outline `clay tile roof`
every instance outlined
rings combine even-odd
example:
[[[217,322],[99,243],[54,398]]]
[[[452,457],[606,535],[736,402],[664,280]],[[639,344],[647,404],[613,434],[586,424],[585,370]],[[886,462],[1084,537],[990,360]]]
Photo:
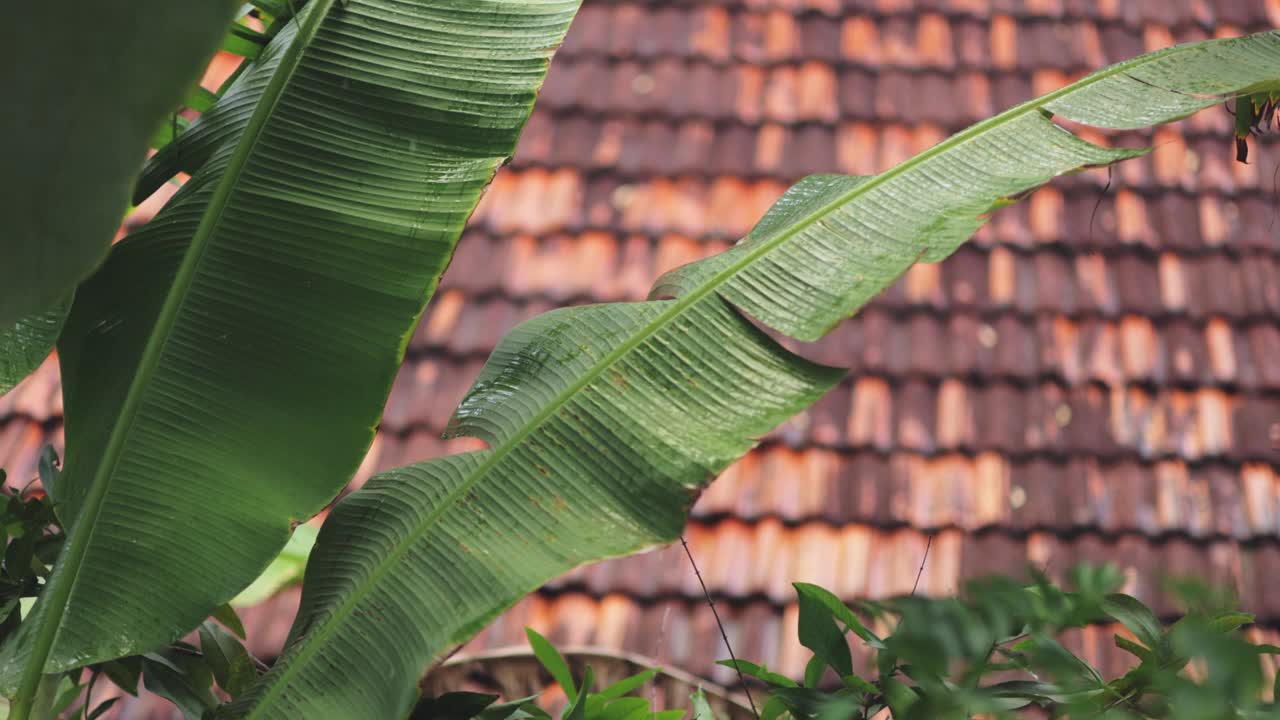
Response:
[[[688,537],[740,655],[796,675],[802,670],[790,580],[816,579],[851,600],[910,591],[926,545],[934,538],[920,591],[945,594],[976,573],[1017,572],[1031,562],[1058,576],[1076,562],[1116,562],[1130,575],[1130,591],[1157,605],[1162,573],[1189,573],[1234,584],[1272,642],[1280,625],[1280,595],[1262,587],[1280,568],[1280,327],[1280,260],[1272,173],[1280,146],[1264,138],[1248,167],[1233,163],[1229,116],[1217,109],[1154,133],[1086,134],[1095,141],[1155,144],[1157,152],[1118,169],[1107,193],[1105,173],[1076,175],[1007,210],[942,265],[919,267],[807,353],[853,370],[836,391],[776,431],[707,491],[694,509]],[[475,445],[438,439],[450,412],[502,334],[522,320],[565,303],[639,300],[660,271],[720,250],[745,233],[791,182],[810,172],[876,173],[991,113],[1067,82],[1091,68],[1171,43],[1267,29],[1280,21],[1278,0],[588,0],[556,61],[517,155],[488,191],[414,339],[363,474]],[[730,683],[713,661],[726,655],[682,551],[673,549],[578,570],[519,604],[471,643],[476,650],[521,642],[526,623],[560,641],[623,648]],[[51,363],[0,401],[0,461],[15,483],[32,476],[41,443],[62,443],[57,368]],[[259,652],[271,656],[296,597],[289,595],[253,615]],[[1070,639],[1086,655],[1121,668],[1103,628]]]

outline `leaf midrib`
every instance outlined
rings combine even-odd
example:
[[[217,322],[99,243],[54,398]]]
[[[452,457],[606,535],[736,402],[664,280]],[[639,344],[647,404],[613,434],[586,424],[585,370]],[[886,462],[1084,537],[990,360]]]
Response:
[[[47,589],[45,602],[52,604],[37,633],[34,650],[19,684],[19,695],[30,697],[38,685],[54,643],[69,599],[77,581],[115,470],[139,413],[143,396],[156,370],[209,244],[217,230],[245,169],[303,56],[335,0],[314,0],[314,8],[274,72],[243,132],[212,195],[161,308],[113,427],[74,525],[75,530],[63,556],[57,582]]]
[[[489,455],[458,484],[405,540],[384,557],[370,574],[314,631],[307,634],[304,646],[280,674],[246,716],[246,720],[254,718],[283,692],[288,680],[319,651],[356,607],[415,543],[429,532],[441,516],[511,452],[576,395],[618,361],[746,267],[839,207],[978,135],[1032,112],[1038,112],[1045,105],[1078,90],[1184,48],[1175,47],[1145,55],[1100,71],[1056,91],[1028,101],[956,134],[902,164],[869,178],[816,210],[775,237],[761,244],[684,296],[671,301],[672,305],[599,361],[508,439],[488,451]]]

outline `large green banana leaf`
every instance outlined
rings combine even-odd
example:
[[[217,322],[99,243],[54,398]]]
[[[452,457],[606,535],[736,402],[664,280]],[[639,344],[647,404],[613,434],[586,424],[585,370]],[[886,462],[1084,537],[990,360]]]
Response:
[[[0,196],[0,215],[6,224],[0,238],[0,328],[48,312],[103,260],[126,208],[133,180],[144,159],[150,137],[165,115],[173,111],[217,47],[238,3],[233,0],[133,0],[129,2],[36,2],[10,6],[0,35],[5,112],[0,112],[0,155],[4,160],[6,182]]]
[[[1236,92],[1280,81],[1280,33],[1175,48],[1123,63],[969,129],[888,172],[872,177],[811,176],[787,192],[743,242],[718,256],[675,270],[657,283],[652,302],[590,306],[554,311],[517,327],[502,342],[455,414],[452,432],[483,438],[491,447],[381,474],[340,504],[325,523],[306,573],[301,609],[282,658],[228,714],[250,718],[402,717],[414,696],[415,680],[423,669],[538,584],[580,563],[663,544],[676,537],[700,488],[764,432],[835,384],[842,372],[816,366],[784,350],[743,318],[742,311],[797,339],[814,339],[886,286],[916,260],[942,260],[982,224],[991,210],[1059,175],[1128,158],[1141,151],[1108,149],[1087,143],[1053,123],[1050,114],[1111,128],[1133,128],[1180,118]]]
[[[44,361],[56,341],[69,309],[69,300],[63,300],[44,312],[37,313],[0,328],[0,396],[10,390]]]
[[[150,225],[116,245],[104,266],[79,289],[59,346],[65,394],[66,466],[56,504],[70,534],[54,573],[18,635],[3,648],[0,671],[9,691],[21,672],[21,700],[28,698],[40,674],[145,650],[180,637],[252,581],[288,540],[291,524],[315,514],[349,480],[367,449],[407,341],[483,189],[514,148],[550,61],[576,9],[576,0],[314,0],[290,22],[222,100],[233,110],[211,114],[208,122],[237,125]]]

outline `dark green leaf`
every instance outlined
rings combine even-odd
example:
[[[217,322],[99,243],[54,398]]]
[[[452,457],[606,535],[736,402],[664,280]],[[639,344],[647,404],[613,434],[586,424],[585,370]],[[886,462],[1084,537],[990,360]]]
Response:
[[[1136,656],[1141,660],[1147,660],[1156,661],[1156,656],[1154,651],[1128,638],[1121,635],[1116,635],[1114,639],[1115,645],[1119,648]]]
[[[831,668],[842,677],[853,673],[851,653],[845,635],[836,624],[832,608],[823,599],[820,594],[814,592],[814,586],[797,583],[796,587],[799,597],[799,626],[798,637],[801,644],[813,651],[814,655]],[[820,676],[820,672],[812,673],[806,668],[806,686],[816,685],[816,681],[811,684],[810,679],[815,674]]]
[[[201,650],[218,685],[232,697],[239,697],[257,678],[256,665],[248,652],[236,637],[221,626],[212,621],[207,621],[199,627]]]
[[[214,619],[221,623],[238,637],[242,640],[246,639],[246,633],[242,622],[234,608],[229,604],[224,604],[215,609],[211,614]]]
[[[199,112],[204,112],[211,108],[218,99],[218,95],[200,85],[197,85],[189,90],[183,101],[183,106]]]
[[[22,59],[24,69],[5,73],[5,106],[22,110],[0,113],[0,157],[5,158],[5,191],[0,194],[0,217],[6,218],[0,248],[0,329],[47,310],[62,300],[104,259],[124,212],[132,182],[145,156],[147,142],[163,116],[176,106],[216,48],[236,7],[235,0],[132,0],[126,3],[79,3],[43,2],[23,5],[21,22],[5,22],[0,38],[8,59]]]
[[[1152,611],[1135,598],[1128,595],[1115,593],[1107,595],[1102,602],[1102,607],[1105,612],[1133,632],[1138,641],[1149,649],[1159,653],[1163,645],[1164,632],[1161,624]]]
[[[206,711],[216,706],[216,702],[210,691],[211,676],[206,676],[206,672],[199,672],[192,661],[180,665],[167,657],[163,663],[158,661],[150,654],[142,660],[142,671],[143,683],[148,690],[168,700],[178,707],[181,711],[185,720],[200,720]]]
[[[175,111],[166,117],[153,134],[149,142],[149,147],[159,150],[166,147],[175,141],[190,125],[190,121]]]
[[[132,656],[103,664],[101,667],[103,672],[111,682],[125,692],[136,696],[142,669],[141,658],[136,656]]]
[[[828,609],[836,620],[843,624],[845,628],[855,634],[873,648],[883,648],[879,638],[867,628],[863,624],[850,608],[831,592],[819,586],[808,583],[792,583],[798,594],[807,596],[813,601],[820,603]]]
[[[776,720],[789,710],[782,698],[775,695],[771,695],[760,710],[761,720]]]
[[[103,715],[113,707],[121,698],[119,697],[114,697],[105,700],[97,705],[87,716],[86,720],[95,720]]]
[[[794,718],[811,718],[819,714],[839,697],[813,688],[785,688],[775,690],[770,697],[778,699],[784,704]]]
[[[856,692],[864,694],[874,694],[878,691],[874,684],[855,674],[851,674],[842,678],[842,681],[847,688]]]
[[[1239,612],[1221,612],[1215,614],[1207,620],[1207,628],[1212,632],[1219,633],[1228,633],[1236,630],[1245,625],[1252,624],[1255,620],[1254,614]]]
[[[411,334],[483,189],[513,150],[549,61],[573,14],[572,0],[503,6],[504,12],[475,13],[471,0],[423,3],[365,0],[337,10],[333,0],[310,0],[220,101],[150,165],[162,183],[182,168],[196,171],[153,221],[113,246],[105,264],[79,288],[58,348],[64,391],[68,450],[58,503],[68,522],[68,544],[29,618],[0,651],[0,689],[49,673],[162,646],[196,628],[212,610],[243,589],[284,545],[294,524],[329,504],[363,460]],[[150,46],[118,39],[151,36],[132,10],[156,3],[126,3],[127,32],[109,33],[117,19],[93,32],[123,47]],[[151,14],[197,20],[219,1],[160,3]],[[83,66],[100,38],[73,52],[44,47],[39,56]],[[412,684],[399,682],[405,661],[393,691],[373,694],[410,708]],[[383,661],[357,670],[394,679]],[[75,193],[53,193],[58,214]],[[175,106],[192,78],[186,77],[166,106]],[[22,161],[9,152],[5,167],[38,167]],[[466,21],[441,22],[449,12]],[[24,206],[22,219],[41,214]],[[420,642],[415,653],[434,652]]]
[[[563,720],[586,720],[586,706],[590,688],[593,683],[593,672],[589,666],[585,669],[581,692],[570,694],[572,690],[572,677],[569,678],[570,686],[560,685],[572,702],[562,715]],[[560,657],[557,652],[556,657]]]
[[[901,681],[891,677],[882,681],[883,692],[886,703],[895,717],[905,717],[910,709],[920,699],[915,691]]]
[[[467,692],[450,692],[434,698],[424,699],[419,703],[410,717],[410,720],[470,720],[478,716],[497,701],[499,696],[495,695]]]
[[[624,696],[643,685],[656,676],[658,669],[649,669],[614,682],[597,694],[606,701]]]
[[[820,684],[823,676],[827,669],[829,663],[820,656],[815,654],[806,664],[804,675],[804,687],[809,688],[817,688]]]
[[[551,716],[536,705],[539,695],[532,696],[490,706],[477,715],[477,720],[507,720],[514,717],[525,718],[531,717],[540,720],[551,720]]]
[[[636,697],[627,697],[615,700],[600,709],[594,712],[589,708],[586,714],[587,720],[629,720],[633,718],[639,719],[646,718],[653,713],[648,700]]]
[[[59,335],[71,305],[70,298],[56,302],[46,310],[37,311],[0,325],[0,395],[5,394],[41,365],[50,352]]]
[[[242,35],[237,33],[228,33],[224,38],[221,47],[222,50],[236,55],[242,56],[249,60],[256,59],[262,51],[263,46],[257,42]]]
[[[279,18],[288,16],[292,14],[288,0],[253,0],[251,4],[273,17]]]
[[[527,639],[537,659],[559,685],[571,702],[575,701],[578,695],[578,691],[567,663],[554,646],[541,635],[530,628],[526,628]],[[583,690],[589,692],[590,687],[584,683]]]
[[[58,454],[52,445],[46,445],[42,450],[38,465],[38,474],[45,491],[51,496],[55,494],[60,472],[60,464]]]
[[[50,709],[50,717],[60,717],[74,704],[84,691],[84,687],[69,675],[60,682],[58,695]]]
[[[797,683],[792,679],[778,673],[769,671],[764,667],[741,659],[735,660],[717,660],[717,664],[741,671],[745,675],[756,678],[773,687],[798,687]]]

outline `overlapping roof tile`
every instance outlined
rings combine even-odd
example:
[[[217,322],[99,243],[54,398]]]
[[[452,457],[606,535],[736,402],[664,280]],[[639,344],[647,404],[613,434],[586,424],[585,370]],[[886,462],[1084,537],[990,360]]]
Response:
[[[847,382],[769,436],[700,498],[687,536],[740,655],[794,674],[802,671],[791,580],[820,581],[850,600],[910,592],[928,545],[920,592],[953,593],[965,577],[1036,566],[1061,576],[1074,562],[1116,561],[1127,574],[1130,591],[1170,613],[1159,592],[1162,575],[1189,574],[1234,585],[1269,637],[1280,627],[1280,596],[1267,584],[1280,567],[1280,247],[1276,196],[1280,143],[1261,138],[1248,166],[1233,162],[1230,116],[1220,107],[1156,132],[1082,133],[1099,143],[1155,145],[1153,154],[1115,169],[1074,175],[1004,211],[944,264],[918,266],[823,342],[796,348],[817,360],[852,368]],[[415,337],[358,483],[375,470],[479,446],[476,441],[438,439],[450,413],[502,334],[519,321],[562,304],[642,299],[659,272],[724,249],[744,234],[792,181],[812,172],[876,173],[965,126],[1110,62],[1178,42],[1263,30],[1280,23],[1278,0],[588,0],[555,63],[516,157],[488,191]],[[711,662],[726,654],[681,549],[580,569],[519,604],[472,643],[474,650],[521,642],[525,623],[561,642],[626,649],[730,682]],[[52,362],[0,401],[0,461],[16,484],[33,475],[41,443],[61,443],[59,384]],[[271,655],[297,597],[290,595],[251,615],[257,651]],[[1123,667],[1102,627],[1073,637],[1075,647],[1115,671]]]

